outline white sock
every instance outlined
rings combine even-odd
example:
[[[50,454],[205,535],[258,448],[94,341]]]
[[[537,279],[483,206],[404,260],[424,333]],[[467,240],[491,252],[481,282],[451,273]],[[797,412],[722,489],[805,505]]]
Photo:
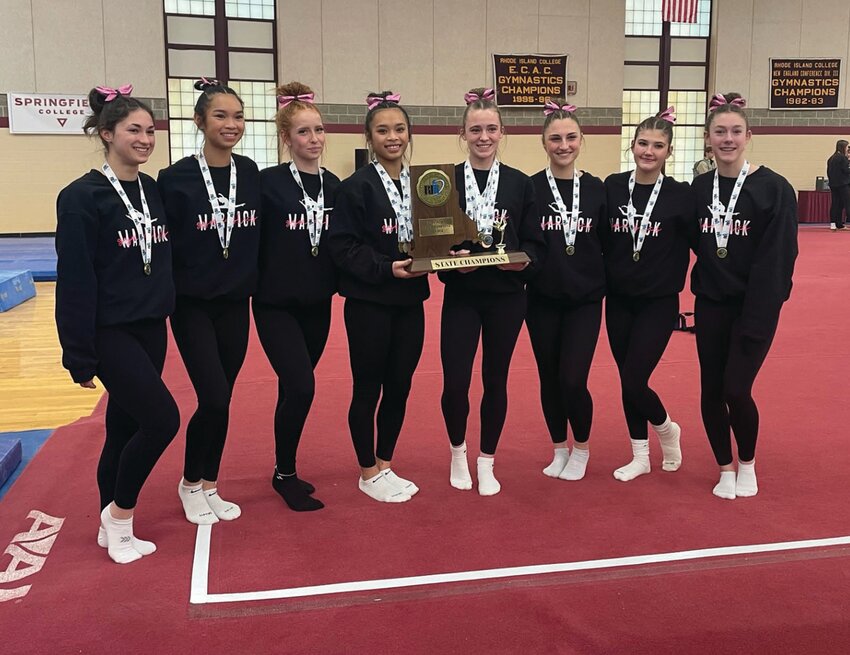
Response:
[[[630,439],[633,452],[633,460],[628,464],[615,470],[613,474],[616,479],[622,481],[629,481],[641,475],[650,473],[651,469],[649,457],[649,445],[647,440],[638,440]]]
[[[559,476],[560,479],[574,481],[580,480],[585,476],[587,464],[589,459],[589,449],[579,449],[574,446],[570,455],[569,461],[566,466]]]
[[[110,558],[117,563],[124,564],[141,559],[142,554],[133,548],[132,517],[128,519],[117,519],[112,516],[110,511],[111,503],[101,513],[101,523],[105,529],[107,540],[107,550]]]
[[[735,492],[737,496],[746,497],[750,497],[755,496],[758,492],[757,480],[755,470],[755,462],[754,460],[749,463],[744,463],[739,461],[736,481],[735,486]]]
[[[451,459],[450,482],[452,487],[462,490],[472,490],[472,479],[469,470],[467,459],[467,451],[465,443],[460,446],[451,446]]]
[[[207,525],[216,523],[219,519],[210,507],[208,503],[200,483],[190,486],[185,486],[182,481],[178,485],[178,494],[182,503],[186,518],[189,522],[200,525]]]
[[[220,520],[228,521],[238,519],[241,515],[241,508],[235,503],[223,499],[218,495],[217,488],[204,490],[204,495],[209,508],[213,511],[216,517]]]
[[[411,496],[392,485],[383,472],[380,472],[367,480],[359,479],[359,486],[360,490],[370,497],[380,502],[397,503],[405,502],[410,500]]]
[[[385,476],[392,485],[407,495],[412,496],[419,492],[419,488],[412,482],[399,476],[392,471],[391,468],[386,468],[383,472]]]
[[[566,466],[567,466],[570,455],[569,451],[566,445],[554,447],[554,457],[552,461],[547,467],[543,469],[543,473],[549,477],[558,478]]]
[[[483,496],[491,496],[499,493],[501,486],[495,477],[493,472],[494,466],[494,458],[479,456],[477,460],[478,488],[479,494]]]
[[[140,539],[133,536],[131,542],[134,549],[144,556],[152,554],[156,551],[156,545],[152,542]],[[106,532],[102,524],[98,530],[97,543],[99,547],[108,548],[108,541]]]
[[[721,471],[719,481],[713,490],[713,494],[721,498],[732,500],[736,499],[736,475],[734,471]]]
[[[669,414],[661,425],[651,425],[658,436],[661,445],[662,453],[662,469],[665,471],[675,471],[679,469],[682,463],[682,457],[680,443],[681,428],[678,424],[670,420]]]

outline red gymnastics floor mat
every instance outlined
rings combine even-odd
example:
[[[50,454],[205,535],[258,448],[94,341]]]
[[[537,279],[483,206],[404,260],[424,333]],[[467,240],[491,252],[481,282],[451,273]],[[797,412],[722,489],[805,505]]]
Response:
[[[393,466],[422,489],[409,503],[385,507],[356,490],[357,467],[345,424],[351,383],[340,302],[336,303],[330,343],[319,368],[316,399],[299,452],[299,474],[314,483],[326,509],[305,515],[289,511],[270,488],[273,450],[271,424],[277,383],[254,337],[236,391],[220,486],[222,495],[242,504],[241,519],[199,530],[184,520],[175,489],[182,470],[182,432],[154,471],[140,499],[135,532],[158,543],[155,554],[129,566],[115,566],[95,543],[98,510],[94,474],[102,436],[102,405],[89,417],[55,432],[0,505],[0,541],[6,549],[0,572],[0,642],[5,653],[177,652],[352,653],[370,649],[388,653],[845,652],[850,640],[847,593],[850,523],[844,503],[850,458],[844,435],[850,411],[842,396],[850,349],[841,335],[850,315],[846,301],[850,281],[841,273],[850,238],[820,230],[803,230],[793,296],[784,311],[777,339],[755,388],[762,415],[758,462],[760,493],[756,498],[722,501],[711,494],[717,472],[699,419],[697,363],[693,335],[676,332],[652,383],[683,429],[684,466],[676,474],[660,471],[660,451],[653,441],[653,472],[630,483],[617,482],[610,473],[630,457],[616,373],[603,329],[591,377],[595,414],[588,474],[581,482],[554,481],[540,473],[552,455],[539,407],[536,371],[525,331],[521,336],[511,373],[508,418],[495,465],[503,492],[489,499],[448,485],[448,444],[438,405],[441,386],[438,341],[441,284],[432,279],[433,298],[428,302],[426,343]],[[174,347],[165,370],[186,422],[193,408],[192,392]],[[468,440],[472,470],[477,450],[479,383],[473,386]],[[693,300],[683,294],[682,309],[691,309]]]

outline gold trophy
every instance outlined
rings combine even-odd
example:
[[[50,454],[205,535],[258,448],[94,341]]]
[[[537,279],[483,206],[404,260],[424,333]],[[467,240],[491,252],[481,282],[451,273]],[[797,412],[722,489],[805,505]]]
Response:
[[[507,220],[505,213],[497,214],[492,227],[500,233],[500,243],[496,244],[496,252],[485,252],[459,256],[448,255],[452,247],[466,241],[479,241],[480,237],[475,222],[461,210],[458,195],[453,183],[454,164],[432,165],[412,166],[410,170],[412,194],[412,216],[414,240],[409,251],[413,261],[410,267],[411,272],[429,272],[462,268],[526,262],[531,261],[525,252],[505,252],[504,236]]]

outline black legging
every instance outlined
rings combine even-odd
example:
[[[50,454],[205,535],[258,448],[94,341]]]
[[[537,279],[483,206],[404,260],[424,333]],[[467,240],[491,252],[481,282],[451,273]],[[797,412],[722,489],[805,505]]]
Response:
[[[834,187],[830,189],[831,193],[830,221],[838,227],[842,227],[844,223],[844,211],[850,211],[850,186],[844,185],[839,187]]]
[[[232,300],[215,299],[207,300],[178,296],[171,322],[172,331],[197,397],[198,407],[187,425],[184,470],[184,478],[189,482],[217,480],[228,428],[230,404],[234,383],[244,361],[247,349],[249,325],[248,299]]]
[[[553,300],[530,294],[528,300],[528,307],[526,321],[539,373],[541,402],[544,416],[553,444],[565,443],[567,436],[567,423],[571,425],[575,442],[582,443],[588,440],[592,423],[593,403],[587,385],[589,373],[600,331],[602,307],[601,301],[577,304],[566,301]]]
[[[413,374],[420,358],[424,340],[424,311],[421,302],[411,306],[383,305],[351,298],[345,300],[344,314],[353,382],[353,393],[347,421],[360,468],[369,468],[376,465],[376,457],[386,461],[391,461],[403,422]],[[377,447],[375,441],[375,429],[377,425]]]
[[[139,492],[156,463],[179,429],[180,419],[178,407],[161,378],[167,347],[167,332],[164,318],[117,326],[96,328],[95,345],[98,358],[97,375],[108,392],[108,401],[106,411],[106,437],[98,465],[97,472],[101,509],[113,502],[121,509],[134,509]]]
[[[659,397],[649,386],[649,380],[668,344],[678,315],[679,302],[677,294],[656,298],[641,298],[609,295],[606,300],[605,312],[607,333],[611,349],[619,371],[623,405],[630,438],[634,440],[647,440],[647,421],[655,425],[660,425],[666,420],[667,413]]]
[[[446,287],[442,308],[440,345],[444,384],[441,401],[442,410],[450,441],[455,446],[460,446],[465,440],[469,410],[469,392],[473,365],[480,337],[482,344],[482,373],[483,393],[480,409],[481,436],[480,449],[483,454],[494,455],[501,435],[507,412],[507,377],[512,356],[526,312],[526,292],[505,294],[460,292]]]
[[[740,332],[740,319],[743,305],[739,302],[718,303],[703,297],[696,297],[695,309],[696,340],[700,369],[701,393],[701,413],[706,432],[718,466],[730,465],[733,460],[730,433],[731,428],[737,444],[739,461],[750,461],[754,458],[759,424],[759,413],[752,395],[753,384],[770,348],[778,322],[778,317],[768,329],[769,339],[757,341],[743,337]]]
[[[278,398],[274,418],[275,450],[276,465],[279,473],[287,475],[296,473],[296,453],[303,429],[315,395],[315,383],[314,370],[324,350],[329,334],[331,315],[331,298],[312,305],[281,307],[253,302],[253,313],[260,342],[278,378]]]

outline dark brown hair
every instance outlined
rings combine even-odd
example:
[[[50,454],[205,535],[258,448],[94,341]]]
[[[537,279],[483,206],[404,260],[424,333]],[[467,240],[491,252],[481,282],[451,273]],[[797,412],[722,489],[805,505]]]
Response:
[[[106,97],[98,88],[92,88],[88,95],[88,100],[92,113],[86,120],[83,126],[83,131],[90,136],[98,136],[107,151],[110,145],[103,139],[101,134],[102,130],[114,131],[117,124],[124,120],[129,114],[138,109],[144,110],[150,115],[151,119],[155,120],[152,109],[144,102],[128,95],[117,93],[115,98],[107,102]]]

